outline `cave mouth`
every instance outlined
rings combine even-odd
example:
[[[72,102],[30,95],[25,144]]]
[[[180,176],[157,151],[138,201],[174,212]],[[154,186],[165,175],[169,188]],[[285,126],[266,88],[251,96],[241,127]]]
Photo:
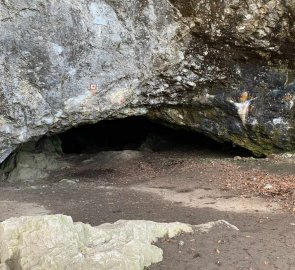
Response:
[[[252,156],[248,151],[239,147],[234,147],[229,143],[220,143],[213,140],[203,134],[176,127],[172,127],[167,124],[152,121],[144,117],[128,117],[128,118],[116,120],[107,120],[101,121],[95,124],[87,124],[78,126],[58,135],[61,141],[61,145],[63,153],[68,154],[86,154],[95,153],[103,151],[142,150],[163,151],[179,150],[184,151],[204,151],[213,155],[228,156]]]

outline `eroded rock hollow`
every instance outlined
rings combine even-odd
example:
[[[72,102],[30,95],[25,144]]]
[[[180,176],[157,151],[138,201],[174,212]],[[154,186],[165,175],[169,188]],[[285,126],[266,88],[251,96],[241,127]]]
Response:
[[[265,155],[275,152],[293,150],[295,146],[294,133],[294,89],[295,72],[293,59],[295,54],[294,45],[295,30],[294,26],[295,6],[294,1],[273,0],[269,1],[245,0],[206,1],[188,0],[128,0],[124,1],[104,0],[83,1],[1,0],[0,8],[0,163],[21,144],[47,134],[59,133],[79,124],[97,122],[104,119],[113,119],[140,115],[192,129],[222,142],[227,141],[248,149],[257,155]]]

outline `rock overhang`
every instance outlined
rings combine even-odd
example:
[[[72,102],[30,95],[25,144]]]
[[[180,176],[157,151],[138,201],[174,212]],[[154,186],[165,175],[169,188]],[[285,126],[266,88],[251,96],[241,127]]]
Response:
[[[16,1],[2,2],[0,12],[1,35],[0,68],[0,162],[20,144],[46,134],[60,132],[79,124],[138,115],[144,115],[194,129],[220,141],[229,141],[246,148],[259,156],[281,151],[290,151],[294,149],[294,70],[292,59],[294,55],[293,6],[291,2],[276,0],[265,3],[254,1],[228,1],[217,3],[209,1],[145,1],[132,0],[122,3],[115,1],[69,1],[52,4],[39,1]]]

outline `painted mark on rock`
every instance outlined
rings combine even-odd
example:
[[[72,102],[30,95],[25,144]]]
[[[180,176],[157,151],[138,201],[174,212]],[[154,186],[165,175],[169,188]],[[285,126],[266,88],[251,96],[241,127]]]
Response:
[[[91,91],[92,95],[96,95],[97,91],[97,85],[95,84],[90,84],[90,86],[89,90]]]

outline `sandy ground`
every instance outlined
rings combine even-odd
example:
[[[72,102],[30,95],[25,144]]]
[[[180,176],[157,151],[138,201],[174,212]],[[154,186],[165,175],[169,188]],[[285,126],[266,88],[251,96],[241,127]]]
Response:
[[[195,149],[174,149],[170,151],[141,153],[136,152],[120,153],[64,156],[63,160],[69,164],[66,169],[54,172],[45,181],[28,184],[1,184],[0,201],[0,221],[12,217],[24,215],[53,214],[60,213],[72,216],[74,220],[97,225],[108,222],[114,222],[120,219],[142,219],[163,222],[172,222],[177,221],[192,224],[199,224],[222,219],[238,227],[240,231],[214,229],[208,233],[197,232],[187,235],[182,235],[174,239],[162,239],[156,244],[164,249],[164,261],[149,268],[151,269],[191,270],[198,269],[256,269],[295,269],[295,217],[293,213],[293,174],[295,170],[293,159],[268,159],[234,158],[235,155]],[[288,180],[284,190],[277,187],[284,179]]]

